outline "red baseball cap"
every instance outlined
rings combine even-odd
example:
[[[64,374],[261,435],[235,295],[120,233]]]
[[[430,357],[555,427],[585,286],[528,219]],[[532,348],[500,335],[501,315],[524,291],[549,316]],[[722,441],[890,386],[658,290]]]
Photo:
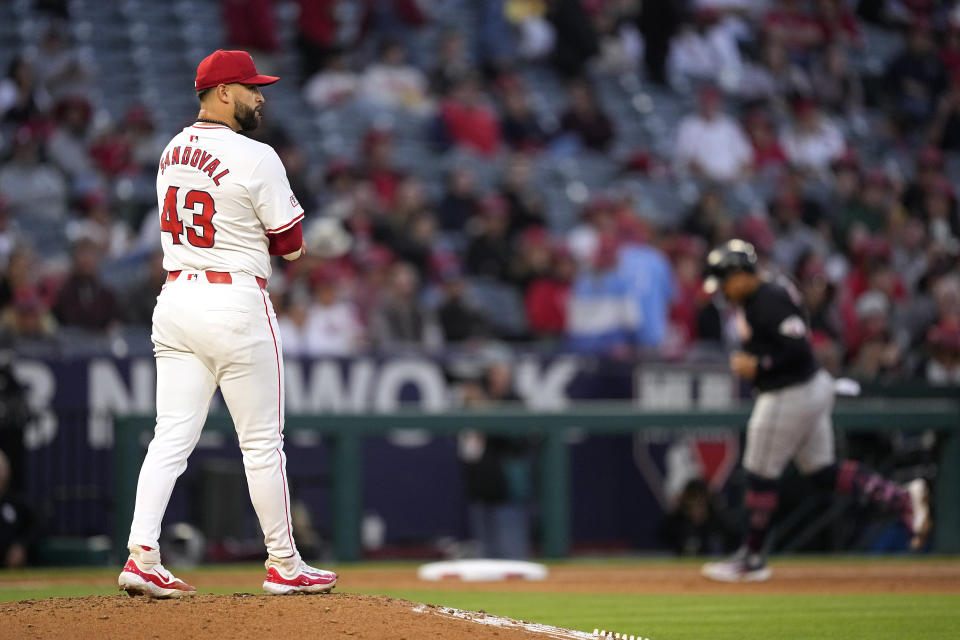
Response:
[[[245,51],[228,51],[220,49],[207,56],[198,66],[194,89],[198,91],[223,84],[240,83],[245,84],[268,85],[278,81],[278,77],[263,75],[258,74],[251,55]]]

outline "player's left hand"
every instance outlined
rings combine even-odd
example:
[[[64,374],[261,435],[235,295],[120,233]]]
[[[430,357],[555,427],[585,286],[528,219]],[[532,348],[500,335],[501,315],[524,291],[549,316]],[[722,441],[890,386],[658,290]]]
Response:
[[[740,377],[746,379],[753,379],[756,375],[758,364],[758,359],[754,354],[738,351],[731,354],[730,359],[730,367],[733,372]]]

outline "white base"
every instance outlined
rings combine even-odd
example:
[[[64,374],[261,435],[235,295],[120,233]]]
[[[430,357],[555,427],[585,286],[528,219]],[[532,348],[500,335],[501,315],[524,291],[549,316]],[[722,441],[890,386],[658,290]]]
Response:
[[[537,580],[544,580],[548,574],[547,567],[542,564],[524,561],[488,559],[461,560],[436,562],[423,565],[418,569],[418,576],[420,580],[435,581],[447,579],[458,579],[466,581],[500,581],[510,579]]]

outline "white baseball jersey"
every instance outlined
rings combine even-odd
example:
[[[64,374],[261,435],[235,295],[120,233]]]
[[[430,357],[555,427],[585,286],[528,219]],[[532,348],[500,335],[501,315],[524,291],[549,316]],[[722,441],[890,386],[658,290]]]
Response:
[[[163,267],[169,271],[183,270],[241,272],[268,279],[271,269],[267,235],[287,230],[303,218],[304,212],[291,189],[280,159],[271,147],[241,135],[225,126],[209,123],[194,123],[175,136],[163,151],[157,175],[157,189],[162,231]]]

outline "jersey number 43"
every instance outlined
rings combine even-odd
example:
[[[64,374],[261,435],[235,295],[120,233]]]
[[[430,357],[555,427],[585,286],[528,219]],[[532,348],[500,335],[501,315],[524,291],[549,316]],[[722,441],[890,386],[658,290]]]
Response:
[[[190,190],[184,195],[183,210],[191,210],[193,214],[192,225],[186,227],[186,239],[190,245],[200,248],[210,248],[214,246],[214,238],[216,231],[212,223],[212,219],[216,212],[212,196],[208,192],[197,190]],[[181,221],[178,208],[178,195],[179,187],[171,186],[167,189],[161,214],[161,231],[171,233],[173,244],[177,245],[181,244],[181,236],[184,232],[184,225]]]

